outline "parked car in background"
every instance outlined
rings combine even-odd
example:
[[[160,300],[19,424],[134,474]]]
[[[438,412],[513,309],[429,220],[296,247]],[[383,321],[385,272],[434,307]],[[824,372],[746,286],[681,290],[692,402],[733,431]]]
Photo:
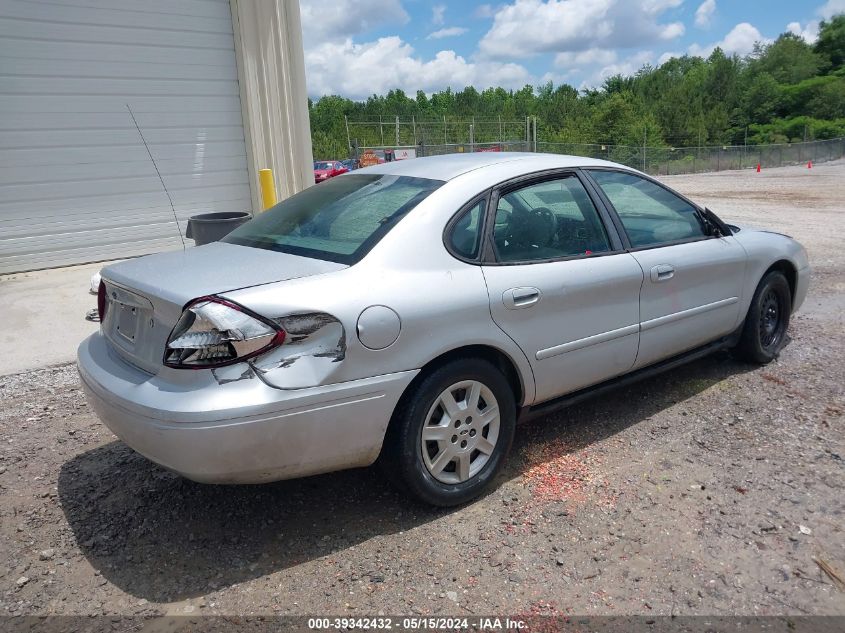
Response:
[[[314,172],[315,182],[319,183],[349,171],[349,169],[344,166],[341,161],[314,161]]]
[[[357,159],[352,158],[341,161],[341,163],[348,171],[352,171],[358,169],[358,163]]]
[[[473,499],[495,480],[511,447],[518,418],[542,414],[596,392],[729,347],[745,361],[764,364],[773,360],[786,342],[790,316],[805,300],[809,279],[807,252],[794,239],[774,232],[734,226],[643,173],[609,162],[570,155],[491,153],[458,154],[387,163],[360,170],[296,194],[245,223],[218,243],[126,261],[103,268],[98,297],[102,328],[79,346],[78,367],[91,404],[104,423],[132,448],[165,467],[202,483],[256,483],[369,465],[380,457],[388,478],[428,504],[451,506]]]

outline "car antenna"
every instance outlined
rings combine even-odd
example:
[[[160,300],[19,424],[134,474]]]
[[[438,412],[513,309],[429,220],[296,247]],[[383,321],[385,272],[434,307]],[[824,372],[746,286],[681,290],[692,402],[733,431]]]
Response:
[[[157,166],[142,132],[132,111],[130,105],[126,103],[126,107],[128,111],[143,143],[161,183],[163,189],[169,201],[176,225],[183,248],[186,248],[185,238],[182,233],[175,207],[171,197],[167,189],[162,176]]]

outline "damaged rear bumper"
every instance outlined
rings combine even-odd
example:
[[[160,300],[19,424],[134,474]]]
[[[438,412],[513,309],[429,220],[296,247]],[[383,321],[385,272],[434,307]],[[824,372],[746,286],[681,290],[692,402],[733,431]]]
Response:
[[[149,459],[192,480],[209,483],[261,483],[371,464],[379,454],[387,425],[400,396],[418,371],[408,371],[319,387],[285,390],[269,386],[245,364],[239,377],[222,380],[209,370],[190,371],[164,368],[153,376],[121,360],[99,333],[87,338],[78,348],[78,368],[88,399],[100,419],[124,442]]]

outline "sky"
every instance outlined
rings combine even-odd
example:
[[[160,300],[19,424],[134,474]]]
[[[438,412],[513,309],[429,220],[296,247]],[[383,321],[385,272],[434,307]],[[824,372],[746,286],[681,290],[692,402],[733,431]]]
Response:
[[[300,0],[308,91],[313,98],[332,93],[358,100],[399,87],[412,97],[419,89],[429,94],[450,87],[455,91],[471,85],[480,90],[489,87],[520,88],[527,84],[566,83],[580,89],[599,87],[605,78],[617,74],[632,74],[645,64],[658,65],[670,57],[688,54],[707,56],[717,45],[727,52],[744,55],[752,51],[755,41],[768,42],[787,30],[814,42],[820,20],[845,11],[845,0],[514,0],[499,3],[474,0]]]

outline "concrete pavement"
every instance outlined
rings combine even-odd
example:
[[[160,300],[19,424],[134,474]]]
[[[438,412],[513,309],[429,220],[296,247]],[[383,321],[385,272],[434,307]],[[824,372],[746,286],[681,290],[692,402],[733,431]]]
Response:
[[[0,336],[3,351],[0,357],[0,376],[73,361],[79,344],[84,338],[98,329],[99,324],[85,320],[85,313],[96,306],[96,296],[89,293],[91,276],[109,262],[56,269],[12,274],[0,276],[0,309],[2,329]]]

